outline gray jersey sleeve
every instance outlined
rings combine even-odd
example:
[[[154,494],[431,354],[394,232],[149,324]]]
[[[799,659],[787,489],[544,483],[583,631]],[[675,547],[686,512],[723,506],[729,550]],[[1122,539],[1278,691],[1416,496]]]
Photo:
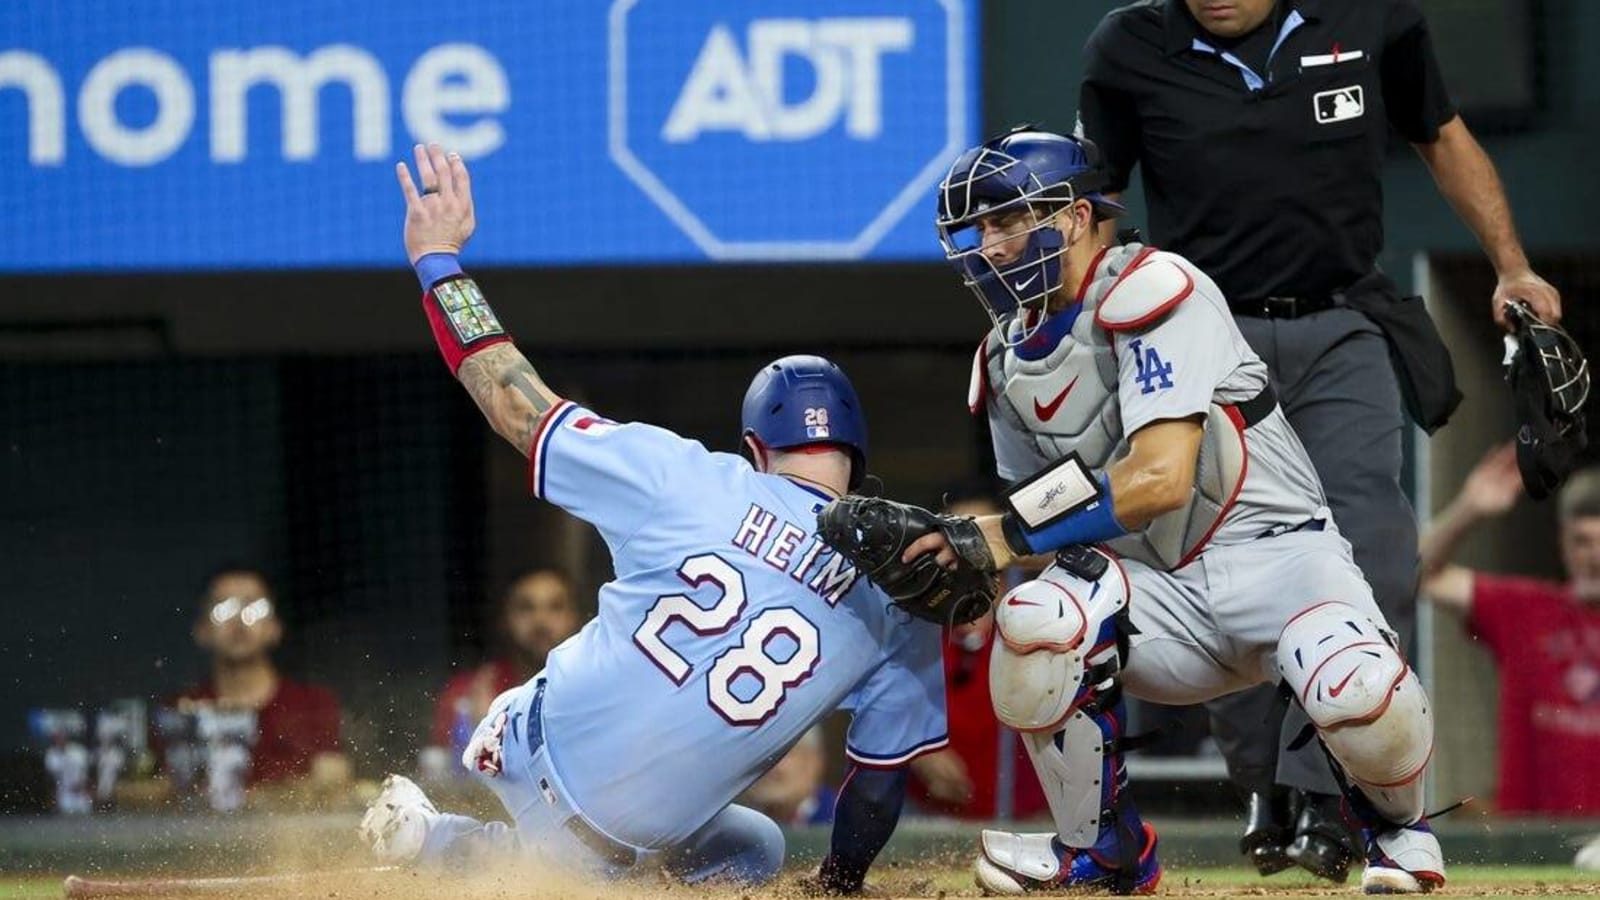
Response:
[[[1161,420],[1186,418],[1205,413],[1222,385],[1244,363],[1236,338],[1236,330],[1220,309],[1201,295],[1179,304],[1148,328],[1116,332],[1115,343],[1118,365],[1118,391],[1125,434],[1131,435],[1146,425]]]
[[[991,395],[987,400],[986,405],[996,463],[997,475],[1007,483],[1018,481],[1038,471],[1049,461],[1044,455],[1034,437],[1000,407],[1006,400]]]

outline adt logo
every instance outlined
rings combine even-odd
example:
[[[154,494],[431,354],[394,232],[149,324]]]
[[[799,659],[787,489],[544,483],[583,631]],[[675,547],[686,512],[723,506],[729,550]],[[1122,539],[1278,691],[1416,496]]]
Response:
[[[924,197],[952,157],[969,140],[966,0],[761,0],[733,4],[722,0],[615,0],[610,15],[609,151],[616,164],[709,257],[721,259],[861,258]]]

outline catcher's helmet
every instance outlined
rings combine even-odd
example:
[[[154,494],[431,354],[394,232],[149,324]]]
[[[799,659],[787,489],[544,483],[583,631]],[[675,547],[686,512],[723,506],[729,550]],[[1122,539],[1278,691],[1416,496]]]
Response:
[[[1042,311],[1050,295],[1061,287],[1061,256],[1067,251],[1062,233],[1051,224],[1051,213],[1081,198],[1090,201],[1101,215],[1112,219],[1125,213],[1125,208],[1101,194],[1110,180],[1100,165],[1098,150],[1090,140],[1040,130],[1025,124],[970,149],[956,159],[939,187],[937,227],[946,255],[988,311],[1007,344],[1025,340],[1026,334],[1008,334],[1007,324],[1020,308]],[[1027,210],[1033,217],[1025,251],[1001,271],[984,255],[974,226],[979,218],[1009,209]]]
[[[742,408],[742,435],[755,435],[767,447],[782,449],[821,444],[838,445],[849,451],[852,460],[850,488],[858,487],[865,475],[867,442],[866,427],[858,396],[842,369],[825,358],[809,355],[791,355],[771,362],[758,372],[747,389]]]

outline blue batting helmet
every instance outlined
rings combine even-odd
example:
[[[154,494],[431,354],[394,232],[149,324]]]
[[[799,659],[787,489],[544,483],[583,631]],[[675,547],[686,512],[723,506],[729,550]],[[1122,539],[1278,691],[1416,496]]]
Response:
[[[842,369],[827,359],[811,355],[791,355],[771,362],[757,373],[746,392],[742,409],[742,435],[755,435],[767,447],[782,449],[819,444],[839,445],[851,454],[852,463],[849,488],[856,488],[865,476],[867,443],[866,426],[858,396]]]
[[[947,257],[993,318],[1003,339],[1008,337],[1006,325],[1019,309],[1041,311],[1061,283],[1061,257],[1067,251],[1062,233],[1051,224],[1051,213],[1082,198],[1089,201],[1103,217],[1116,218],[1126,209],[1101,193],[1109,182],[1094,144],[1086,139],[1046,132],[1025,124],[968,150],[954,161],[939,188],[937,227]],[[1002,271],[985,256],[974,226],[980,218],[1012,209],[1031,214],[1026,250]]]

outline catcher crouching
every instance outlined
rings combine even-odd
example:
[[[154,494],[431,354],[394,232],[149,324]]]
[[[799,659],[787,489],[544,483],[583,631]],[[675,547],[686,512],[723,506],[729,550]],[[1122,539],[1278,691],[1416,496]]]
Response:
[[[1156,831],[1140,818],[1126,778],[1123,692],[1159,703],[1193,704],[1264,682],[1284,682],[1342,774],[1350,808],[1365,834],[1363,886],[1368,892],[1422,892],[1444,884],[1443,854],[1423,812],[1423,778],[1434,740],[1430,706],[1329,513],[1317,475],[1270,388],[1266,367],[1242,338],[1215,283],[1180,256],[1133,244],[1105,247],[1097,235],[1123,209],[1099,193],[1104,185],[1091,142],[1022,128],[971,149],[958,159],[941,185],[938,225],[947,255],[994,320],[975,361],[970,404],[990,420],[1000,476],[1011,482],[1004,515],[962,520],[875,498],[837,500],[820,514],[819,531],[912,613],[943,622],[981,615],[993,596],[992,574],[1020,555],[1057,553],[1042,575],[1011,590],[994,606],[998,639],[989,664],[997,718],[1021,732],[1049,802],[1056,833],[983,832],[975,877],[988,893],[1092,887],[1123,893],[1151,892],[1160,880]]]

